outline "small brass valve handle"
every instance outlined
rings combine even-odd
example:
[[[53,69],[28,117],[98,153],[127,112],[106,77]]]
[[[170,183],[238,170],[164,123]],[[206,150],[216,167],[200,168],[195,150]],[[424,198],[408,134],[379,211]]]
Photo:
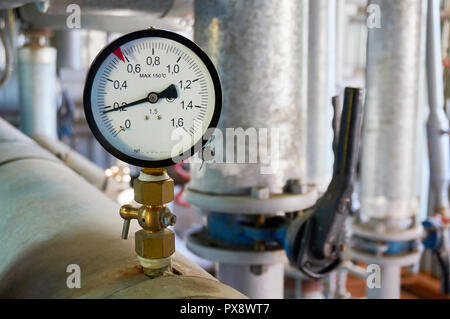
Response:
[[[163,205],[153,206],[142,206],[138,208],[131,205],[123,205],[120,210],[120,215],[124,220],[122,232],[122,239],[127,239],[129,231],[130,224],[132,219],[136,219],[141,227],[145,230],[152,232],[161,231],[167,227],[172,226],[176,223],[176,215],[172,214],[170,210],[167,206]]]
[[[122,239],[126,240],[128,237],[129,230],[130,226],[130,220],[124,220],[123,223],[122,235]]]
[[[120,216],[124,219],[122,233],[122,239],[127,239],[128,237],[129,230],[130,226],[130,223],[132,219],[138,219],[139,212],[139,208],[137,208],[131,205],[125,205],[120,208]]]

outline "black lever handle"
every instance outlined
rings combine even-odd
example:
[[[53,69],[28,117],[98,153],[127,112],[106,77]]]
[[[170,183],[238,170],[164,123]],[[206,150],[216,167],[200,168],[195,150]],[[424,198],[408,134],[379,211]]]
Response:
[[[335,160],[333,178],[326,192],[309,212],[302,215],[292,223],[288,230],[288,254],[290,262],[311,278],[321,278],[338,266],[342,260],[342,246],[345,242],[344,224],[351,207],[351,196],[356,175],[357,164],[358,164],[362,122],[364,90],[357,88],[346,88],[339,132],[339,138],[335,152]]]

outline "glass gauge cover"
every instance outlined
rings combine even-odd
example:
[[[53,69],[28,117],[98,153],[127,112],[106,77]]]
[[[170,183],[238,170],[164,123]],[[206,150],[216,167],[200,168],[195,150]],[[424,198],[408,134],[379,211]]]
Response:
[[[130,164],[145,167],[163,167],[171,165],[189,157],[202,148],[209,138],[210,128],[214,128],[218,123],[222,100],[220,80],[213,64],[205,53],[193,42],[175,33],[153,29],[147,29],[124,35],[111,43],[101,51],[94,61],[88,73],[84,90],[84,106],[86,118],[93,133],[104,148],[117,158]]]

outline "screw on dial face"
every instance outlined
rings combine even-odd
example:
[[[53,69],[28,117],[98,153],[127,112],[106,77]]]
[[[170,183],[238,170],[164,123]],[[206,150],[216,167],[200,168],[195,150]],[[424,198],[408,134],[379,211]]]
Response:
[[[131,164],[143,167],[165,167],[191,156],[207,142],[207,130],[217,125],[221,109],[221,88],[219,78],[213,64],[204,52],[191,41],[172,32],[150,29],[127,34],[111,43],[99,54],[89,70],[84,91],[84,105],[87,121],[95,136],[106,150],[118,158]]]

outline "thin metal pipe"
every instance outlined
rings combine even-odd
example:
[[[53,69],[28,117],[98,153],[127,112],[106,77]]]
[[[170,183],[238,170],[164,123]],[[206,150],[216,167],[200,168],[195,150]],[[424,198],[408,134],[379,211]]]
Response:
[[[450,139],[449,134],[443,133],[449,131],[449,120],[446,115],[444,109],[444,98],[443,75],[441,46],[440,1],[436,0],[428,0],[428,13],[426,57],[427,73],[428,95],[430,110],[427,126],[430,162],[430,170],[431,184],[435,194],[434,209],[450,218],[449,188],[450,176]]]
[[[81,69],[82,65],[82,37],[80,29],[68,29],[70,30],[58,31],[55,32],[55,45],[57,49],[57,60],[58,72],[62,68],[67,68],[71,70],[77,70]]]
[[[346,42],[347,34],[348,30],[347,25],[348,18],[346,10],[347,6],[347,0],[336,0],[336,55],[335,53],[336,61],[336,86],[338,87],[338,91],[345,87],[344,78],[344,68],[346,56]]]
[[[69,167],[98,189],[104,191],[108,183],[114,183],[113,179],[108,179],[104,170],[62,142],[58,140],[44,136],[37,135],[32,137],[38,144],[57,157]],[[120,188],[116,184],[114,188],[117,192]]]
[[[0,13],[0,38],[2,45],[4,49],[4,60],[5,58],[4,67],[2,73],[0,77],[0,87],[2,87],[8,80],[11,76],[14,66],[14,61],[13,44],[11,40],[11,34],[9,26],[9,15],[12,15],[11,10],[9,10]]]
[[[332,121],[333,112],[331,99],[336,94],[335,69],[335,53],[336,5],[335,0],[310,0],[309,29],[308,85],[307,132],[307,165],[308,183],[316,185],[320,191],[325,191],[331,179],[333,168],[333,157],[332,144],[333,140]]]

